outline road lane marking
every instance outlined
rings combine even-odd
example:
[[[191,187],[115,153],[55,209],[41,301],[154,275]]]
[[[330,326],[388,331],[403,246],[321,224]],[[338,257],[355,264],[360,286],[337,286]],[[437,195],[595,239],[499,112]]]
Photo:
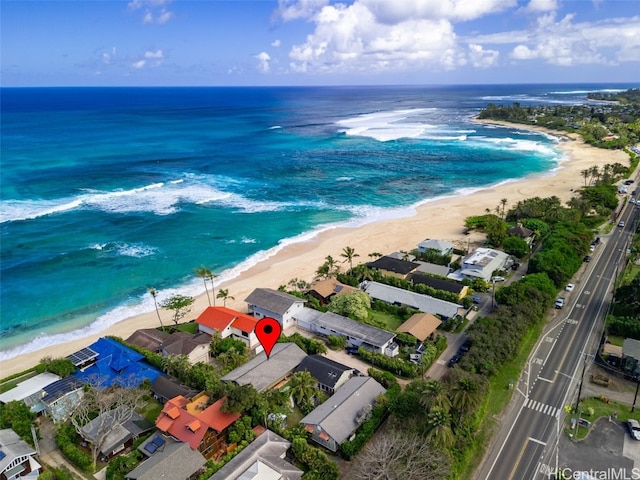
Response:
[[[528,437],[528,441],[531,441],[539,444],[546,447],[547,443],[537,439],[530,437]]]
[[[558,417],[559,411],[560,409],[551,405],[540,402],[529,398],[524,402],[524,407],[537,412],[553,417]]]
[[[554,380],[552,380],[538,376],[537,379],[553,384],[554,382]]]
[[[507,480],[512,480],[517,469],[524,454],[524,452],[530,441],[544,446],[548,445],[546,443],[540,440],[532,438],[533,437],[528,437],[524,443],[516,458],[514,466]]]

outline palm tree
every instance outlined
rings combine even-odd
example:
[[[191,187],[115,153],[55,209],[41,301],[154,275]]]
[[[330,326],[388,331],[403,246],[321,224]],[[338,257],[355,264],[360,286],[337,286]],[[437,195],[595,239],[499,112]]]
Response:
[[[359,254],[356,253],[354,248],[349,246],[345,246],[347,247],[344,247],[342,253],[339,255],[344,258],[345,258],[345,262],[348,262],[350,267],[350,272],[353,268],[352,262],[355,257],[359,257]]]
[[[504,221],[505,210],[505,207],[508,202],[507,198],[502,198],[500,201],[500,202],[502,206],[502,212],[501,217]]]
[[[162,330],[164,331],[164,326],[161,318],[159,312],[159,310],[157,302],[157,292],[155,288],[151,287],[148,288],[148,293],[152,296],[154,303],[155,308],[159,321]]]
[[[458,412],[461,420],[463,415],[468,414],[478,409],[482,402],[484,394],[484,390],[483,385],[470,376],[463,376],[454,383],[451,388],[451,400],[453,408]]]
[[[444,408],[434,407],[429,413],[426,418],[428,431],[427,436],[431,441],[434,446],[439,447],[446,450],[454,444],[455,438],[451,426],[451,415]]]
[[[329,255],[325,257],[325,266],[326,264],[328,270],[328,274],[327,277],[330,278],[336,276],[339,272],[339,266],[336,260],[330,255]]]
[[[585,183],[585,188],[587,185],[587,180],[589,176],[589,172],[590,173],[588,169],[581,170],[580,174],[584,177]]]
[[[305,405],[309,405],[316,392],[316,381],[308,371],[298,371],[293,374],[288,384],[290,388],[290,394],[296,404],[300,406]]]
[[[214,279],[217,278],[217,275],[213,273],[213,272],[209,270],[208,273],[208,280],[209,280],[211,284],[213,301],[214,307],[215,305],[215,290]]]
[[[379,258],[383,256],[381,253],[377,252],[372,252],[367,255],[373,260],[375,258]]]
[[[223,299],[223,306],[227,307],[226,306],[226,301],[227,299],[234,300],[236,299],[234,297],[229,295],[229,290],[227,289],[220,289],[217,295],[216,294],[216,298],[220,298]]]
[[[440,380],[428,380],[426,383],[424,388],[421,393],[420,402],[428,411],[436,408],[447,410],[451,407],[451,403],[444,385]]]
[[[207,281],[213,273],[203,265],[199,268],[195,268],[196,275],[203,280],[204,285],[206,294],[208,299],[209,306],[211,306],[211,299],[207,286]]]

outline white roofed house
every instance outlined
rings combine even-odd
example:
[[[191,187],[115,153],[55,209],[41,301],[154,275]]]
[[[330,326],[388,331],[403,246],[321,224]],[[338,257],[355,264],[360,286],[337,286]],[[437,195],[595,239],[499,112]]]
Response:
[[[385,389],[371,377],[352,377],[325,402],[319,406],[301,420],[304,427],[312,436],[312,440],[334,452],[338,450],[340,444],[349,438],[368,417],[375,404],[377,397],[385,393]]]
[[[431,239],[426,239],[417,245],[419,253],[425,253],[429,250],[436,251],[438,254],[444,256],[453,254],[454,245],[453,243],[445,240]]]
[[[58,375],[48,372],[44,372],[21,382],[15,387],[1,394],[0,395],[0,403],[5,404],[15,400],[21,401],[27,405],[32,413],[38,414],[44,411],[46,407],[42,400],[45,395],[45,388],[62,378]]]
[[[500,251],[488,248],[479,248],[464,258],[461,265],[461,269],[450,275],[457,278],[482,279],[486,281],[490,281],[494,271],[503,269],[509,257],[505,252]]]
[[[0,479],[5,480],[12,480],[20,478],[33,479],[37,479],[40,473],[41,465],[35,460],[36,451],[16,434],[12,429],[2,429],[0,432]]]
[[[266,317],[271,317],[278,321],[284,330],[295,325],[295,321],[294,317],[297,312],[304,307],[305,300],[281,291],[265,288],[257,288],[244,300],[248,305],[249,311],[253,316],[259,319]]]

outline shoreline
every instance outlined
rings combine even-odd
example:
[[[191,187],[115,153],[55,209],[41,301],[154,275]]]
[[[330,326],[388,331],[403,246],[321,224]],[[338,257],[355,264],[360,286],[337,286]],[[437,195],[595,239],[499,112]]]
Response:
[[[561,139],[555,147],[565,155],[557,166],[549,171],[479,189],[467,194],[454,194],[431,200],[424,200],[414,207],[402,207],[416,212],[411,215],[388,219],[382,219],[356,226],[340,226],[323,230],[307,240],[292,242],[279,248],[276,253],[254,264],[231,279],[216,285],[216,291],[226,287],[235,300],[227,302],[227,306],[242,311],[246,311],[245,299],[256,287],[276,288],[294,278],[303,279],[310,282],[328,254],[339,260],[342,249],[347,246],[353,247],[359,255],[354,264],[369,261],[368,254],[373,252],[388,253],[399,250],[410,250],[427,237],[451,241],[465,248],[467,244],[476,245],[482,242],[484,235],[473,231],[469,236],[464,236],[464,220],[467,216],[482,214],[487,207],[492,210],[498,206],[502,198],[508,199],[507,208],[526,198],[556,195],[565,204],[576,190],[584,186],[580,171],[595,165],[619,162],[627,165],[628,157],[623,151],[599,149],[585,144],[577,134],[566,134],[540,127],[473,118],[474,122],[543,133]],[[126,318],[97,333],[42,348],[0,362],[0,377],[5,377],[33,367],[45,356],[64,357],[92,343],[101,337],[109,335],[126,338],[138,328],[153,328],[159,326],[155,310]],[[196,318],[208,305],[205,292],[197,296],[188,318]],[[171,324],[171,312],[159,310],[165,324]]]

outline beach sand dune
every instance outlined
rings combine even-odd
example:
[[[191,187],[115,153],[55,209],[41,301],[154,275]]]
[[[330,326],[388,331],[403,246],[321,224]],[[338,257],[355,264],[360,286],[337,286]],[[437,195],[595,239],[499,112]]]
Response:
[[[373,252],[388,253],[399,250],[411,250],[424,238],[445,239],[464,247],[468,244],[476,245],[484,239],[478,232],[465,237],[464,220],[467,216],[483,214],[487,208],[493,212],[503,198],[507,199],[507,208],[526,198],[556,196],[564,202],[568,201],[577,189],[582,188],[584,180],[579,172],[592,166],[618,162],[628,166],[629,158],[624,152],[599,149],[586,145],[577,135],[559,135],[564,139],[557,146],[564,153],[565,159],[554,172],[534,176],[482,190],[466,195],[436,200],[420,206],[413,216],[377,222],[355,228],[338,228],[323,232],[310,241],[289,245],[272,257],[257,264],[226,284],[217,287],[227,288],[235,300],[227,302],[227,306],[246,312],[244,300],[254,288],[263,287],[276,288],[294,278],[312,280],[316,269],[322,264],[327,254],[341,260],[340,253],[345,246],[352,246],[359,255],[356,261],[364,262],[369,260],[368,254]],[[58,357],[65,356],[93,342],[100,336],[111,335],[126,338],[137,329],[159,326],[155,311],[129,318],[110,327],[100,334],[49,347],[4,361],[0,365],[0,376],[4,377],[32,367],[44,356]],[[201,295],[195,301],[190,317],[195,318],[208,305],[206,295]],[[498,122],[487,122],[510,127],[540,131],[554,135],[559,134],[544,129]],[[165,324],[171,324],[171,311],[161,311]]]

